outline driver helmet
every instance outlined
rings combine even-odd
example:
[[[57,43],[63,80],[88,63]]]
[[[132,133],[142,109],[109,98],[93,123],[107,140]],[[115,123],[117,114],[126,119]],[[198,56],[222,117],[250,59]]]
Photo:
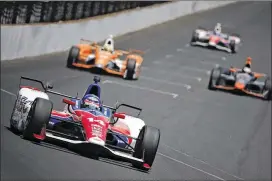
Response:
[[[216,34],[220,34],[222,30],[221,31],[222,27],[221,29],[221,24],[219,23],[217,23],[214,29],[214,33]]]
[[[99,110],[101,106],[100,101],[100,99],[96,96],[92,94],[89,94],[85,95],[82,101],[83,103],[83,107],[86,108]]]
[[[109,38],[107,39],[106,40],[103,47],[106,51],[109,51],[113,52],[114,50],[114,44],[113,35],[109,35]]]
[[[251,69],[248,67],[246,66],[241,70],[245,73],[251,73]]]

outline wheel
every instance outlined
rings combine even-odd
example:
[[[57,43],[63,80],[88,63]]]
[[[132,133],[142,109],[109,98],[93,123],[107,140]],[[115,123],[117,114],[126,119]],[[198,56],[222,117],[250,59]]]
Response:
[[[194,32],[191,39],[191,44],[197,41],[198,39],[198,33]]]
[[[269,92],[265,95],[264,99],[270,101],[271,101],[272,95],[271,85],[271,81],[270,78],[267,78],[265,81],[265,83],[263,93],[266,91],[267,91]]]
[[[218,85],[220,81],[220,77],[221,73],[222,72],[220,67],[216,68],[213,68],[211,72],[209,81],[208,85],[208,89],[211,90],[216,90],[215,85]]]
[[[232,53],[237,53],[236,44],[234,40],[231,40],[230,45],[231,54]]]
[[[136,65],[136,61],[132,59],[128,59],[126,71],[124,77],[125,79],[129,79],[130,80],[135,79],[134,77]]]
[[[159,129],[152,127],[147,126],[145,125],[141,130],[139,134],[138,139],[136,142],[135,147],[135,151],[133,154],[133,156],[140,159],[144,159],[144,163],[149,164],[147,165],[151,168],[152,165],[154,161],[157,151],[160,139],[160,133]],[[150,168],[147,168],[142,165],[134,165],[134,167],[139,168],[144,170],[148,170]]]
[[[27,117],[25,130],[24,128],[22,137],[25,139],[36,141],[39,141],[32,135],[35,134],[40,134],[43,128],[44,129],[45,128],[49,121],[53,105],[51,101],[41,98],[36,98],[33,102]]]
[[[12,124],[14,121],[12,118],[13,118],[13,115],[17,104],[18,98],[16,98],[16,101],[15,101],[13,109],[11,114],[10,121],[10,130],[14,133],[19,134],[20,131]]]
[[[77,63],[78,59],[78,56],[80,51],[78,47],[72,46],[74,47],[70,47],[72,48],[70,49],[67,61],[67,66],[68,68],[72,68],[74,66],[71,64],[76,63]]]

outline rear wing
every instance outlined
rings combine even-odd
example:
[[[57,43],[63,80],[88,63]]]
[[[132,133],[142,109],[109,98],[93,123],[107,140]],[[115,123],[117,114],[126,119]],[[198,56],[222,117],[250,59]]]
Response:
[[[137,110],[139,111],[137,115],[136,114],[137,119],[140,115],[142,111],[142,109],[131,105],[125,104],[118,104],[118,102],[117,102],[115,107],[107,106],[108,105],[103,105],[103,107],[113,110],[113,113],[117,111],[120,107],[127,107],[132,109]]]
[[[52,84],[48,82],[45,84],[43,84],[45,83],[39,80],[27,77],[21,76],[20,79],[19,87],[18,92],[19,94],[20,89],[23,87],[29,87],[27,86],[22,86],[22,80],[26,80],[39,83],[42,87],[43,89],[42,91],[46,93],[49,93],[57,95],[64,97],[70,98],[71,99],[75,99],[80,100],[78,99],[78,95],[75,97],[74,97],[64,94],[57,92],[56,92],[50,89],[53,89],[53,85]]]

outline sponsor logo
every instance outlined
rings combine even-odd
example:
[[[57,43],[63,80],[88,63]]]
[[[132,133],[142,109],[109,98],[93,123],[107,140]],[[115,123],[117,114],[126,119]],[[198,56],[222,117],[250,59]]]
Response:
[[[103,126],[105,126],[105,125],[104,121],[100,120],[97,120],[92,118],[88,118],[89,122],[96,122]]]
[[[101,137],[102,137],[102,127],[98,125],[92,125],[92,136]]]

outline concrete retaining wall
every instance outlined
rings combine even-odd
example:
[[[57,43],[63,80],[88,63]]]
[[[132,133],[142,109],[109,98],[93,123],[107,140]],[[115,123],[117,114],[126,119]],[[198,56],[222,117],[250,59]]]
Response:
[[[33,56],[68,50],[73,45],[78,43],[81,37],[83,38],[98,42],[103,40],[110,34],[117,36],[136,31],[157,24],[172,20],[182,16],[201,11],[210,9],[232,3],[236,1],[178,1],[165,4],[157,5],[141,9],[137,9],[125,12],[122,12],[107,16],[65,23],[28,25],[13,25],[1,26],[1,60],[8,60],[18,58]]]

